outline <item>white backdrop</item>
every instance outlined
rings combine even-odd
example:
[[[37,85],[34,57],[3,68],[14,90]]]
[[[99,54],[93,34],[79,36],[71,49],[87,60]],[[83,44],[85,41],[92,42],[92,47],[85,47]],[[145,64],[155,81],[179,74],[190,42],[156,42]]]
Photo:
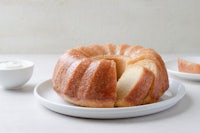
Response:
[[[59,54],[70,48],[81,45],[94,44],[114,43],[116,44],[125,43],[133,45],[139,44],[145,47],[150,47],[161,53],[200,53],[200,1],[198,0],[0,0],[0,54],[27,54],[54,53]]]

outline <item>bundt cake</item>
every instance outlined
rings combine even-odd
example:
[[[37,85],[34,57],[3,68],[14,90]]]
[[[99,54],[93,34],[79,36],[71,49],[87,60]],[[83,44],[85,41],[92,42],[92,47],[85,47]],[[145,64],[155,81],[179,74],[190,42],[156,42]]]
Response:
[[[103,45],[95,45],[83,46],[68,50],[68,51],[59,58],[55,67],[53,76],[52,81],[54,90],[65,100],[76,105],[88,107],[106,108],[113,107],[123,107],[134,106],[156,102],[157,102],[166,90],[168,89],[169,85],[168,77],[165,65],[160,55],[153,50],[148,48],[144,48],[141,46],[131,46],[124,44],[120,45],[107,44]]]

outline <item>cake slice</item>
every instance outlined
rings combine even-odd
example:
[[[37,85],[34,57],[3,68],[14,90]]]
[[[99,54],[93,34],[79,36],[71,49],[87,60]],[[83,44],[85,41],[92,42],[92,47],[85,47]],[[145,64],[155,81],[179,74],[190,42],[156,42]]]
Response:
[[[135,106],[140,105],[142,104],[144,99],[147,95],[149,91],[151,86],[154,79],[154,74],[146,68],[139,65],[131,64],[133,65],[129,65],[118,81],[117,86],[117,100],[115,104],[115,106],[122,107]]]
[[[151,71],[154,75],[154,79],[152,83],[151,87],[148,94],[145,98],[143,102],[143,104],[153,103],[157,101],[158,101],[165,91],[164,87],[165,85],[165,81],[163,77],[163,73],[164,73],[161,68],[161,65],[157,62],[150,59],[144,59],[142,60],[141,60],[135,63],[136,64],[146,68],[147,69]]]
[[[200,74],[200,64],[189,61],[179,58],[178,59],[178,70],[181,72],[191,73],[196,74]]]

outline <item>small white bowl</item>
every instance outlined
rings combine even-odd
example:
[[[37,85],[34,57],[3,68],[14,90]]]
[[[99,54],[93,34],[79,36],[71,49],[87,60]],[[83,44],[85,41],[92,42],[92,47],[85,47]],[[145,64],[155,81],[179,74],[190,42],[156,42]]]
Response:
[[[34,63],[30,61],[26,60],[1,60],[0,63],[0,88],[7,89],[17,89],[21,87],[23,85],[31,78],[33,71]]]

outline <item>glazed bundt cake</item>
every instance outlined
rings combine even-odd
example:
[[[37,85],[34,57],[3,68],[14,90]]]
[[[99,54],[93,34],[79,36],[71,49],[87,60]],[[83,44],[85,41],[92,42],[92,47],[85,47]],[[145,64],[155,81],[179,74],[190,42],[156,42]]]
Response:
[[[148,48],[144,48],[140,46],[130,46],[125,44],[119,45],[107,44],[105,45],[95,45],[83,46],[68,50],[67,52],[58,59],[54,72],[52,80],[54,90],[65,100],[76,105],[88,107],[108,108],[109,107],[121,107],[134,106],[151,103],[157,102],[166,90],[168,89],[169,85],[168,77],[165,65],[160,55],[153,50]]]

